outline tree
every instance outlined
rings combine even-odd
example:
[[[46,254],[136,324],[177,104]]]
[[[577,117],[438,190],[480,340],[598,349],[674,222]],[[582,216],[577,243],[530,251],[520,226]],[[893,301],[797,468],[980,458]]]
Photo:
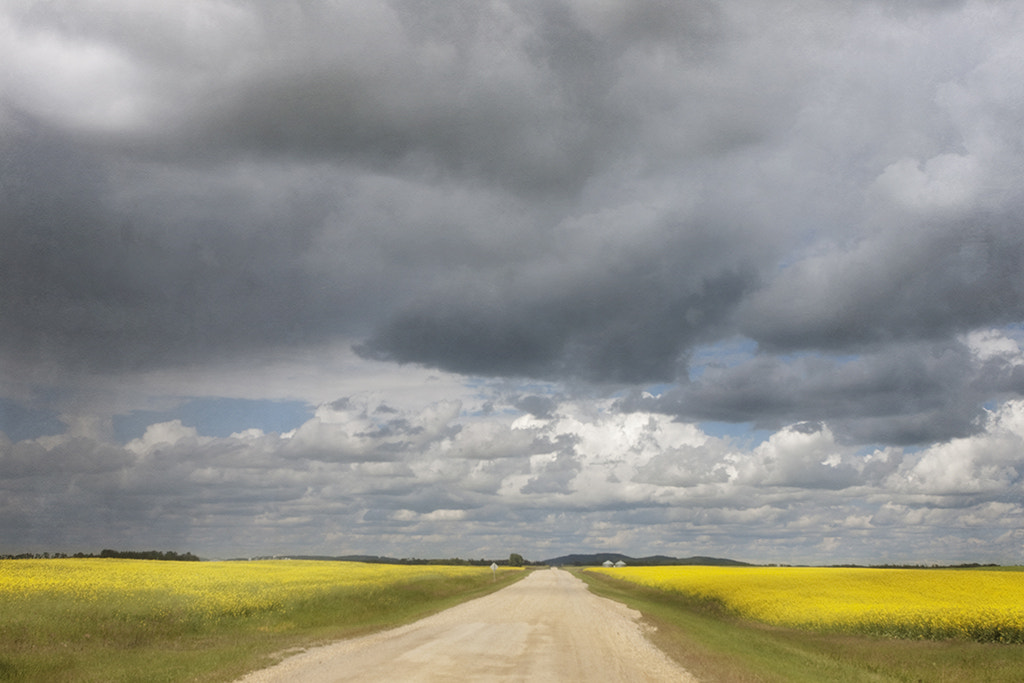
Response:
[[[521,554],[516,553],[512,553],[509,558],[508,564],[512,567],[520,567],[524,565],[524,559]]]

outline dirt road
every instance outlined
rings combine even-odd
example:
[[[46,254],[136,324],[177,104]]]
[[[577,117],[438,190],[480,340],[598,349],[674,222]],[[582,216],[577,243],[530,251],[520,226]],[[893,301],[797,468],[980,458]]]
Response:
[[[243,678],[237,683],[332,683],[342,681],[397,681],[401,682],[454,681],[491,681],[600,682],[651,681],[690,682],[696,680],[643,638],[639,613],[616,602],[591,595],[583,582],[563,570],[537,570],[520,582],[487,596],[393,630],[312,649]]]

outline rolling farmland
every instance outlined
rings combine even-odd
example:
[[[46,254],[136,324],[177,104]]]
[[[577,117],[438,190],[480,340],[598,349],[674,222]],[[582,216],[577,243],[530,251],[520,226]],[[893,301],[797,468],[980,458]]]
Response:
[[[487,567],[420,565],[392,565],[337,562],[275,560],[250,562],[163,562],[111,559],[0,560],[0,679],[29,680],[130,680],[223,680],[224,672],[244,671],[244,663],[265,660],[268,653],[314,641],[336,639],[409,621],[501,586],[522,575],[521,570],[502,567],[495,576]]]
[[[979,642],[1024,643],[1024,572],[988,570],[767,567],[651,567],[597,568],[588,570],[717,605],[726,613],[768,624],[814,630],[921,639],[965,639]]]

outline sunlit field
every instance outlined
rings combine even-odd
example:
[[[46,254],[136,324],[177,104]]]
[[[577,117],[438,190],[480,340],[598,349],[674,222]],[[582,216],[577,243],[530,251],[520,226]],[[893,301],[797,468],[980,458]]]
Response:
[[[519,570],[502,567],[495,578],[488,567],[421,565],[391,565],[319,561],[181,562],[105,559],[0,560],[0,680],[224,680],[226,673],[239,673],[264,650],[305,644],[311,639],[336,638],[399,623],[506,584],[523,573]]]
[[[718,605],[727,613],[768,624],[814,630],[917,639],[965,639],[979,642],[1024,643],[1024,572],[971,569],[913,569],[729,567],[682,566],[678,567],[632,567],[590,570],[620,579]]]

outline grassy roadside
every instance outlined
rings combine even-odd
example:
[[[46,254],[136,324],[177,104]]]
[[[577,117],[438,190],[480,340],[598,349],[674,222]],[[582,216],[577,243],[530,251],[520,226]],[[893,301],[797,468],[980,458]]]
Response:
[[[174,600],[160,593],[148,600],[144,593],[127,594],[123,600],[77,601],[39,591],[37,595],[0,602],[0,681],[53,682],[121,682],[232,681],[250,671],[269,666],[290,653],[315,645],[398,626],[497,590],[525,577],[526,571],[500,571],[495,579],[488,569],[473,574],[445,575],[442,570],[433,575],[397,579],[376,589],[343,586],[292,599],[272,610],[238,613],[213,619],[194,618],[175,608]]]
[[[1024,665],[1024,645],[985,644],[962,641],[918,641],[826,634],[767,626],[735,619],[714,606],[585,571],[574,571],[596,594],[622,602],[639,611],[656,630],[651,634],[651,640],[702,681],[734,683],[817,683],[828,680],[832,683],[891,681],[942,683],[1006,682],[1020,680]]]

